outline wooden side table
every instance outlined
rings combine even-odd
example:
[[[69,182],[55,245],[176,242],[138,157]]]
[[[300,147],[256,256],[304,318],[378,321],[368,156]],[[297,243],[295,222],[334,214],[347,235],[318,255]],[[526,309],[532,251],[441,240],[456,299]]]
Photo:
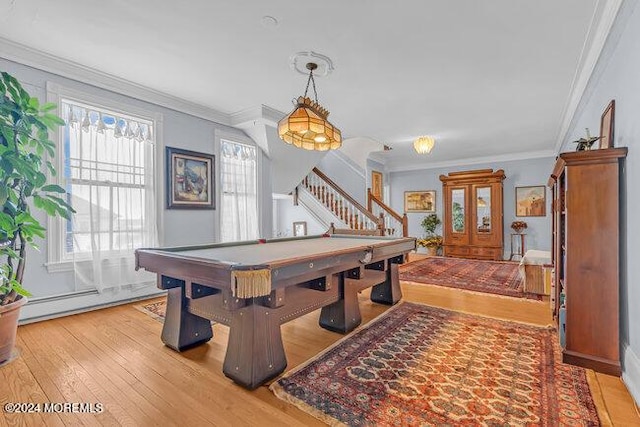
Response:
[[[525,252],[525,238],[526,234],[522,233],[511,233],[510,251],[510,255],[509,260],[511,261],[514,257],[519,256],[521,260]]]

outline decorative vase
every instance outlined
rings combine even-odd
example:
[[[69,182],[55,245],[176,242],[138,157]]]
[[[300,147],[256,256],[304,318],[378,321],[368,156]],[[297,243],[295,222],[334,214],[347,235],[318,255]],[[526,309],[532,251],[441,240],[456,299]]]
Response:
[[[14,349],[17,331],[17,327],[20,309],[28,300],[24,297],[20,297],[12,303],[0,307],[0,365],[3,365],[11,360],[14,355]]]

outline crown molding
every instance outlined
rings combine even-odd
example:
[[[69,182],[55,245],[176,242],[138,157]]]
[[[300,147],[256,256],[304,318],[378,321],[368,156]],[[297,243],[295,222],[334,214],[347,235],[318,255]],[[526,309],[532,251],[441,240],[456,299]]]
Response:
[[[238,127],[249,122],[260,121],[261,123],[277,127],[277,123],[285,116],[285,113],[263,104],[252,107],[233,113],[229,115],[229,125],[232,126]]]
[[[231,126],[230,115],[177,97],[172,96],[109,74],[26,46],[0,37],[0,57],[15,62],[81,82],[88,82],[93,86],[137,99],[218,123]]]
[[[399,165],[389,164],[387,170],[390,172],[400,172],[431,169],[454,167],[460,166],[491,163],[512,161],[536,159],[536,158],[555,157],[557,153],[553,150],[542,150],[507,154],[495,156],[478,157],[439,162],[427,164]]]
[[[583,95],[596,66],[599,58],[623,1],[624,0],[599,0],[596,6],[580,57],[572,83],[571,88],[563,114],[560,128],[556,140],[554,150],[556,154],[560,152],[564,141],[566,137]]]

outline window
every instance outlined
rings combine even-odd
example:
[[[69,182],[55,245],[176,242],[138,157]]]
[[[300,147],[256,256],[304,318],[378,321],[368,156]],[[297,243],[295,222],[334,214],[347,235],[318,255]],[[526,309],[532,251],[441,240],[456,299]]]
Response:
[[[221,172],[221,241],[226,242],[230,241],[249,240],[257,239],[259,235],[258,214],[257,168],[257,151],[255,147],[222,139],[221,144],[220,168]]]
[[[69,201],[76,211],[73,219],[65,224],[62,258],[67,259],[77,256],[93,257],[96,251],[112,254],[131,252],[135,249],[156,242],[155,209],[151,195],[154,191],[154,141],[153,122],[144,119],[115,114],[100,108],[63,100],[61,112],[65,116],[63,170]]]
[[[158,208],[156,167],[158,156],[156,130],[163,116],[131,106],[47,82],[48,100],[58,104],[57,114],[65,120],[65,124],[56,135],[58,152],[54,160],[58,175],[51,180],[66,188],[68,201],[76,211],[71,220],[48,218],[48,272],[74,271],[75,290],[96,289],[100,292],[106,289],[117,290],[124,286],[147,286],[155,281],[154,275],[144,270],[135,271],[134,250],[140,247],[158,246],[157,217]]]

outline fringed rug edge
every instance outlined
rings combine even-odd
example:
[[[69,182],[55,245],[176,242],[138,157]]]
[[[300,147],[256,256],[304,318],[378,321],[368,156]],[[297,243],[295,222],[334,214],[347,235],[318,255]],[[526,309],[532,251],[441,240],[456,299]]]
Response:
[[[326,424],[333,427],[339,427],[346,426],[346,424],[342,423],[333,417],[326,414],[322,411],[306,403],[299,399],[292,396],[284,390],[282,386],[276,381],[269,386],[270,389],[278,399],[291,404],[306,413]]]

